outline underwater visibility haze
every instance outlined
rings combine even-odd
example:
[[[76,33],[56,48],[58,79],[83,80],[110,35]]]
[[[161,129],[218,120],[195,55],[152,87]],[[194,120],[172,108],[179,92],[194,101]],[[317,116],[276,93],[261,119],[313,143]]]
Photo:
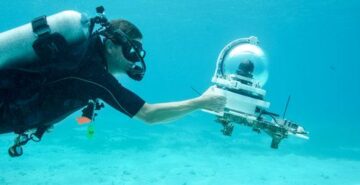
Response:
[[[270,148],[271,138],[264,132],[258,134],[248,127],[236,124],[231,137],[223,135],[220,131],[223,127],[215,121],[215,116],[202,111],[196,111],[177,121],[161,125],[149,125],[120,113],[107,104],[98,114],[89,135],[88,125],[78,125],[75,120],[82,112],[76,112],[60,122],[37,143],[32,142],[24,146],[24,154],[17,158],[8,157],[8,149],[13,143],[14,133],[0,134],[0,184],[70,184],[169,185],[236,185],[240,184],[253,185],[267,184],[280,185],[341,185],[360,185],[360,126],[358,121],[360,98],[359,48],[360,38],[360,1],[319,0],[277,1],[253,0],[222,0],[176,1],[155,0],[61,1],[57,2],[48,0],[18,1],[3,0],[0,9],[0,33],[27,23],[35,17],[54,14],[64,10],[75,10],[91,17],[96,14],[95,8],[102,4],[105,8],[106,16],[110,19],[122,18],[130,21],[139,27],[144,37],[143,42],[146,53],[147,73],[140,83],[123,76],[117,78],[122,85],[133,91],[150,103],[176,101],[195,97],[212,85],[211,80],[215,70],[217,58],[224,46],[236,39],[256,36],[266,58],[266,65],[262,66],[266,72],[266,82],[263,87],[266,91],[265,101],[270,102],[269,110],[283,114],[289,95],[291,99],[285,116],[304,127],[309,133],[309,141],[290,136],[281,142],[278,149]]]

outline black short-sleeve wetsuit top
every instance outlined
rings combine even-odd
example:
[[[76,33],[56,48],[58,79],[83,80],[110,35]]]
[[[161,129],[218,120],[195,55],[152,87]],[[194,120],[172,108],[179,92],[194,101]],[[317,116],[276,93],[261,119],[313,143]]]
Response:
[[[0,133],[8,132],[18,129],[31,128],[35,128],[42,125],[50,125],[60,121],[72,113],[80,109],[86,105],[90,99],[101,99],[116,109],[132,118],[141,108],[145,102],[144,100],[134,93],[122,86],[112,74],[107,71],[103,53],[103,45],[99,37],[95,37],[73,48],[68,60],[59,62],[57,68],[51,68],[44,73],[46,77],[36,88],[26,87],[17,88],[16,93],[8,91],[1,95],[9,98],[1,100],[0,111]],[[38,79],[36,75],[29,75],[29,78]],[[33,93],[25,93],[29,88]],[[14,75],[16,72],[8,72]]]

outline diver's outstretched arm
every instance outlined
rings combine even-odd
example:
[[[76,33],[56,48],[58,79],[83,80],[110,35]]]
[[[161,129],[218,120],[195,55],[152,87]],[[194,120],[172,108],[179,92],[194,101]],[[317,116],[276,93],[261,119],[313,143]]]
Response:
[[[146,122],[151,124],[158,123],[162,123],[166,122],[173,121],[182,117],[193,111],[200,109],[205,109],[213,111],[218,112],[222,111],[226,103],[226,97],[215,92],[213,87],[208,88],[202,95],[196,98],[191,99],[182,101],[162,103],[150,104],[145,103],[144,105],[135,116],[136,117]]]

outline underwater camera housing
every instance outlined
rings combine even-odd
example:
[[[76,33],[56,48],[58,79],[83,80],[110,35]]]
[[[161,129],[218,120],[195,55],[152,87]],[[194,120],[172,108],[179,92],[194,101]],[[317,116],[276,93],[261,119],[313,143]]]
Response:
[[[308,133],[300,125],[282,118],[277,114],[266,111],[271,104],[264,99],[266,92],[262,87],[266,82],[268,77],[267,66],[267,61],[264,52],[259,46],[259,42],[256,37],[252,36],[248,38],[242,38],[232,41],[223,48],[218,57],[216,68],[212,81],[216,87],[215,91],[226,96],[227,102],[223,112],[219,112],[205,111],[217,116],[216,121],[222,124],[223,128],[221,131],[224,135],[231,136],[234,126],[232,123],[240,124],[252,127],[253,131],[258,132],[263,131],[272,137],[271,148],[277,149],[280,142],[289,135],[293,135],[300,138],[308,139]],[[289,103],[290,97],[287,102]]]

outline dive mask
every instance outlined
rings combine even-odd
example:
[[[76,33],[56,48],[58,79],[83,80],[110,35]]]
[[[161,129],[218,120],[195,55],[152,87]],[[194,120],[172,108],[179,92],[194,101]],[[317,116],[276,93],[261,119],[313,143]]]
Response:
[[[110,33],[106,33],[106,37],[111,40],[114,44],[121,45],[122,47],[123,56],[129,61],[133,63],[131,67],[127,72],[128,76],[133,79],[137,81],[143,80],[142,79],[146,71],[146,65],[144,59],[146,55],[146,51],[142,48],[142,43],[136,40],[133,40],[129,38],[126,34],[119,30],[117,30]]]
[[[146,57],[146,52],[142,47],[142,43],[136,40],[130,40],[129,39],[128,44],[122,45],[122,51],[125,58],[133,63],[131,69],[127,71],[128,76],[133,79],[137,81],[143,80],[142,79],[146,70],[146,66],[144,61],[145,55]]]

